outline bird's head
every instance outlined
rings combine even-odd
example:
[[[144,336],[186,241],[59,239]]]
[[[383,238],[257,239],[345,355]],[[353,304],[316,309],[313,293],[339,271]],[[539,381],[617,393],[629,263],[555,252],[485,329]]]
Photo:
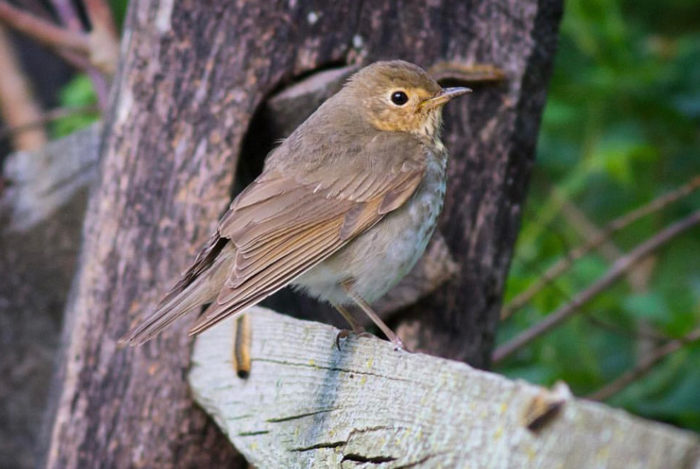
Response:
[[[379,130],[407,132],[430,138],[437,138],[440,129],[442,106],[452,99],[472,91],[463,87],[443,88],[421,68],[405,61],[396,60],[377,62],[362,69],[350,79],[344,91],[350,94],[351,101],[359,107],[358,111],[367,122]]]

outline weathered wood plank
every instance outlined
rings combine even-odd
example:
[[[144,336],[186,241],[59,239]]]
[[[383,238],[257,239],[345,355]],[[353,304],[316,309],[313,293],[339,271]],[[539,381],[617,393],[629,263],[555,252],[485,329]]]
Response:
[[[256,306],[249,314],[252,325],[252,370],[248,379],[237,378],[231,363],[233,324],[230,320],[200,336],[195,343],[189,380],[196,398],[250,462],[259,467],[371,467],[394,468],[406,467],[573,468],[691,468],[700,463],[700,437],[659,423],[646,421],[598,403],[569,398],[553,419],[536,432],[526,429],[523,419],[533,400],[544,391],[536,386],[472,368],[462,363],[425,355],[394,351],[390,343],[373,338],[353,337],[343,342],[340,351],[335,346],[336,329],[319,323],[297,320]]]

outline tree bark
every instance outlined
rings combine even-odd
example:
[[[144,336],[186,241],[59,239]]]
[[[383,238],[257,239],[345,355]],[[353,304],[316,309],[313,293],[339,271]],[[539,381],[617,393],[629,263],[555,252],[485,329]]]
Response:
[[[498,317],[499,300],[517,226],[553,52],[561,3],[556,0],[493,2],[417,2],[401,5],[390,2],[224,2],[205,5],[193,1],[133,0],[130,5],[112,108],[104,125],[100,179],[90,201],[83,233],[84,243],[64,322],[62,364],[58,373],[47,461],[48,467],[225,467],[239,464],[231,447],[191,399],[184,378],[189,362],[189,342],[182,323],[142,349],[117,350],[116,341],[134,319],[146,313],[192,258],[229,202],[234,174],[247,130],[266,96],[293,79],[330,66],[399,57],[429,67],[439,62],[492,63],[504,69],[507,79],[498,86],[481,88],[470,98],[448,108],[445,138],[453,157],[449,171],[452,178],[441,227],[461,273],[432,300],[413,309],[415,318],[421,325],[414,341],[420,348],[486,366]],[[429,320],[419,312],[431,311]]]

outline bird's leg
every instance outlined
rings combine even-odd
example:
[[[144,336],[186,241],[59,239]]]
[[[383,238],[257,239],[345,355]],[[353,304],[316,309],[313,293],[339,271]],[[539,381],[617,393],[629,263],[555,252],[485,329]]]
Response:
[[[382,320],[365,300],[351,289],[352,282],[343,282],[342,285],[348,295],[377,326],[394,345],[396,349],[403,350],[405,349],[402,341]]]
[[[347,321],[353,331],[351,332],[360,333],[364,332],[364,328],[359,324],[348,310],[342,305],[331,302],[331,304],[343,317]]]
[[[356,334],[361,335],[365,333],[364,328],[358,323],[350,312],[342,305],[331,302],[331,304],[344,318],[348,323],[352,330],[344,329],[339,331],[336,337],[336,345],[339,351],[340,349],[340,339],[345,338],[352,332]]]

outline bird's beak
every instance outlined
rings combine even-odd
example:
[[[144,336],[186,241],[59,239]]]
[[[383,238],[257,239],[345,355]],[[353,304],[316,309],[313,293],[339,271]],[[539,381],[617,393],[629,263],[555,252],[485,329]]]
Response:
[[[421,102],[421,108],[426,109],[432,109],[443,105],[452,99],[459,96],[472,92],[471,88],[463,87],[450,87],[448,88],[444,88],[435,96],[431,98],[425,100]]]

